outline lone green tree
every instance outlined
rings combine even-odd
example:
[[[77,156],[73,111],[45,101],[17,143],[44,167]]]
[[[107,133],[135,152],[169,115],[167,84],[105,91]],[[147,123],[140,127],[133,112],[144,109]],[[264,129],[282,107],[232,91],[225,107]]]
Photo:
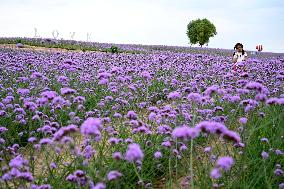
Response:
[[[214,36],[217,34],[216,29],[216,28],[213,23],[211,23],[208,19],[204,18],[206,19],[199,19],[190,21],[190,22],[187,26],[187,33],[186,33],[190,41],[190,44],[196,44],[198,43],[201,47],[205,44],[208,44],[209,42],[209,38]]]

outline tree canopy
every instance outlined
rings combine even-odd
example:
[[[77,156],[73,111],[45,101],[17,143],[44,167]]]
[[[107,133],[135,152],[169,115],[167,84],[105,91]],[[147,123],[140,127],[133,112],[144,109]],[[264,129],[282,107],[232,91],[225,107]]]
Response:
[[[201,47],[205,44],[208,44],[209,42],[209,38],[214,36],[217,34],[216,29],[216,28],[213,23],[211,23],[208,19],[204,18],[206,19],[199,19],[190,21],[190,22],[187,26],[187,33],[186,33],[190,41],[190,44],[196,44],[198,43]]]

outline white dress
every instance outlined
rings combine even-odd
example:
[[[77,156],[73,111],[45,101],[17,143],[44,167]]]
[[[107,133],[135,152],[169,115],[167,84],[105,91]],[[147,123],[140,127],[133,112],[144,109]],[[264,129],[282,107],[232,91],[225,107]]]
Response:
[[[234,55],[234,59],[237,58],[237,62],[241,62],[244,61],[247,56],[247,55],[246,51],[243,55],[242,52],[235,52]]]

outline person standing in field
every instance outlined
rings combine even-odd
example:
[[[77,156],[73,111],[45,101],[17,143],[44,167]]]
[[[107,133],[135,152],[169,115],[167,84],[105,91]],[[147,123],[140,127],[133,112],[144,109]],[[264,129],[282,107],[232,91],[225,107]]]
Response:
[[[244,51],[243,46],[241,43],[237,43],[234,47],[235,52],[234,52],[233,56],[233,60],[232,60],[234,64],[233,65],[233,70],[236,71],[240,71],[240,69],[245,70],[245,69],[244,65],[240,66],[239,63],[246,61],[248,56],[246,52]]]

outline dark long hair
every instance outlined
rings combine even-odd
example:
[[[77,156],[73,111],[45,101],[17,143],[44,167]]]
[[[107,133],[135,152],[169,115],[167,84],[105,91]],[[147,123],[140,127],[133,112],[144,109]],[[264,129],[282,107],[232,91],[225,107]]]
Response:
[[[234,50],[236,50],[238,46],[241,46],[242,48],[242,55],[246,54],[245,53],[244,49],[243,48],[243,44],[239,43],[238,43],[234,46]],[[235,54],[235,53],[234,52],[234,54]]]

